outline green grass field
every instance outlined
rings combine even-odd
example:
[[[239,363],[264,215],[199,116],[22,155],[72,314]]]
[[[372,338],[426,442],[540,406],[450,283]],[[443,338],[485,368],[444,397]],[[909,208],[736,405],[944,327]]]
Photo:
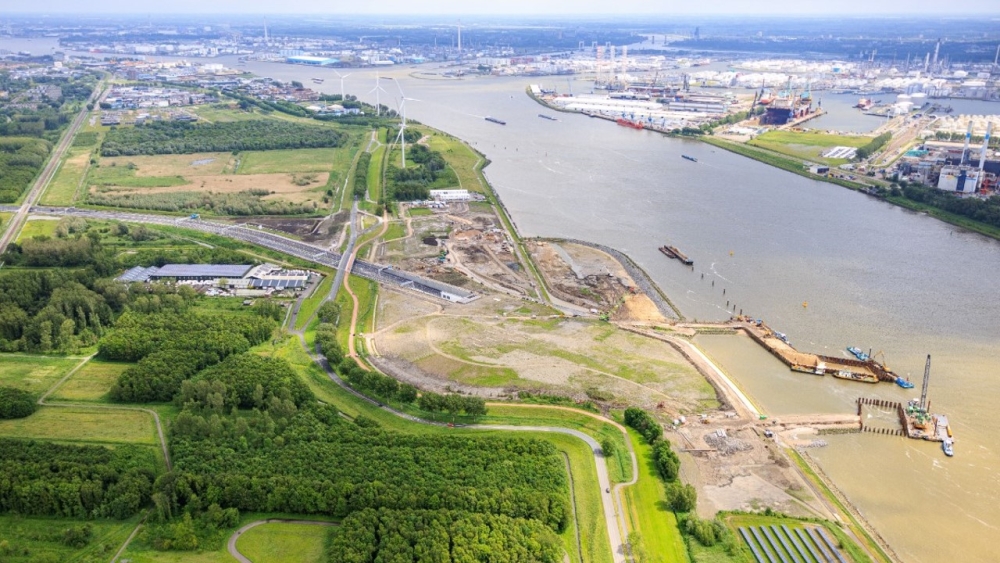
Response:
[[[133,364],[124,363],[108,362],[92,359],[63,383],[49,399],[68,401],[104,402],[108,391],[121,372]]]
[[[456,174],[456,180],[460,188],[475,192],[484,192],[483,187],[479,180],[477,167],[481,160],[480,156],[473,151],[469,146],[456,138],[437,132],[430,136],[428,143],[430,148],[441,153]]]
[[[87,185],[131,187],[140,188],[167,187],[185,185],[190,182],[182,176],[136,176],[136,170],[125,166],[103,166],[91,167],[87,179]]]
[[[411,217],[428,216],[433,214],[433,211],[427,208],[423,207],[418,207],[414,208],[408,208],[408,213]]]
[[[356,330],[357,334],[357,345],[360,354],[363,349],[363,339],[359,334],[371,331],[372,327],[372,320],[378,288],[376,283],[366,279],[351,275],[348,282],[352,290],[358,299],[359,307],[359,311]],[[349,331],[349,321],[347,327]]]
[[[11,563],[59,562],[64,563],[107,563],[134,528],[139,517],[134,517],[124,521],[118,521],[99,519],[85,521],[56,518],[47,518],[25,517],[14,515],[0,515],[0,544],[7,544],[6,549],[0,550],[0,561]],[[64,545],[61,540],[65,530],[72,526],[82,526],[86,524],[91,526],[93,535],[88,544],[82,548],[74,548]]]
[[[25,222],[17,238],[17,242],[30,239],[37,236],[46,236],[50,237],[54,236],[58,221],[51,219],[31,219]]]
[[[407,232],[405,224],[397,221],[390,222],[390,224],[382,240],[385,241],[390,241],[400,239],[406,236]]]
[[[68,152],[56,174],[49,184],[40,200],[41,205],[68,206],[73,204],[80,185],[88,170],[91,147],[73,147]]]
[[[333,281],[333,275],[326,275],[310,296],[302,302],[296,321],[295,329],[300,330],[306,326],[312,316],[329,294]]]
[[[320,563],[325,561],[324,548],[329,527],[320,525],[281,523],[267,523],[251,529],[241,535],[236,545],[237,549],[251,561],[263,563]]]
[[[341,148],[313,148],[261,151],[248,151],[240,153],[241,162],[237,173],[242,174],[289,173],[302,172],[325,172],[334,169],[335,165],[344,166],[350,166],[350,160],[344,161],[344,155],[351,155],[349,148]]]
[[[0,358],[0,385],[15,387],[38,395],[42,394],[50,388],[62,377],[81,361],[81,359],[23,355],[3,354]]]
[[[638,458],[639,472],[638,482],[624,490],[625,509],[631,524],[630,529],[639,533],[649,556],[649,563],[687,563],[689,559],[683,538],[679,529],[676,517],[666,504],[664,484],[659,477],[652,458],[652,448],[634,431],[629,429],[629,435]]]
[[[846,159],[832,159],[821,157],[821,153],[828,148],[837,146],[858,147],[863,146],[871,141],[871,137],[834,135],[818,132],[769,131],[748,142],[749,145],[766,148],[783,154],[825,163],[831,165],[837,165],[850,162]]]
[[[158,445],[158,440],[153,419],[149,414],[139,411],[86,408],[44,406],[27,418],[0,421],[0,436],[51,440],[65,442],[81,442],[107,444],[128,443],[147,445]]]

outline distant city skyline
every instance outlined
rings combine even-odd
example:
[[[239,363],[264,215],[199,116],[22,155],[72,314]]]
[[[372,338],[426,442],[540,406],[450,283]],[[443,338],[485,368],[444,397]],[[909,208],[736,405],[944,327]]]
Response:
[[[834,4],[791,0],[773,0],[765,5],[734,0],[715,0],[708,2],[679,4],[647,0],[617,0],[611,12],[609,3],[592,0],[551,0],[544,2],[529,0],[484,1],[480,0],[383,0],[379,2],[360,2],[345,6],[317,0],[301,0],[291,5],[261,0],[217,0],[210,2],[195,0],[177,0],[167,3],[137,3],[126,0],[109,0],[83,3],[76,0],[8,0],[3,12],[59,15],[69,13],[104,14],[182,14],[186,13],[259,14],[394,15],[536,15],[557,16],[614,15],[623,16],[635,14],[724,16],[742,14],[802,16],[841,15],[861,16],[896,15],[951,15],[966,17],[971,14],[996,14],[1000,24],[1000,4],[994,0],[967,0],[963,2],[960,15],[950,3],[927,0],[842,0]]]

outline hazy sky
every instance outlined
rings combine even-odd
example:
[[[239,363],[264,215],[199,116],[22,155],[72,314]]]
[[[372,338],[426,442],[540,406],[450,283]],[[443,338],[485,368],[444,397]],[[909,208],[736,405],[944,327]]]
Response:
[[[1000,15],[1000,3],[996,0],[962,0],[959,14],[955,10],[957,5],[941,0],[768,0],[764,2],[740,0],[671,1],[667,0],[435,0],[299,0],[292,2],[277,2],[273,0],[170,0],[155,2],[139,2],[132,0],[3,0],[0,16],[5,12],[54,13],[245,13],[299,14],[304,13],[347,14],[359,13],[380,14],[548,14],[575,15],[598,14],[730,14],[763,13],[795,15],[848,14],[856,15],[899,14],[950,14],[963,17],[975,13]]]

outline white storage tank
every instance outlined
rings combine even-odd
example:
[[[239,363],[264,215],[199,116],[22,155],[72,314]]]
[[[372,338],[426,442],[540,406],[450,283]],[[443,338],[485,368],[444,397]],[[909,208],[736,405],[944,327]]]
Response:
[[[914,108],[919,108],[924,106],[927,102],[927,95],[923,93],[917,92],[919,93],[913,93],[910,97]]]

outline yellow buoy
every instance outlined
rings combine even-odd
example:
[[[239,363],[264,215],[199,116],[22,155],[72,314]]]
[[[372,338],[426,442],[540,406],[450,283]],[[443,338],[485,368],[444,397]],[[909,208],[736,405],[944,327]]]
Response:
[[[729,253],[731,257],[734,256],[734,251],[731,250]]]
[[[803,308],[807,308],[808,306],[808,302],[806,301],[805,300],[802,304]]]

